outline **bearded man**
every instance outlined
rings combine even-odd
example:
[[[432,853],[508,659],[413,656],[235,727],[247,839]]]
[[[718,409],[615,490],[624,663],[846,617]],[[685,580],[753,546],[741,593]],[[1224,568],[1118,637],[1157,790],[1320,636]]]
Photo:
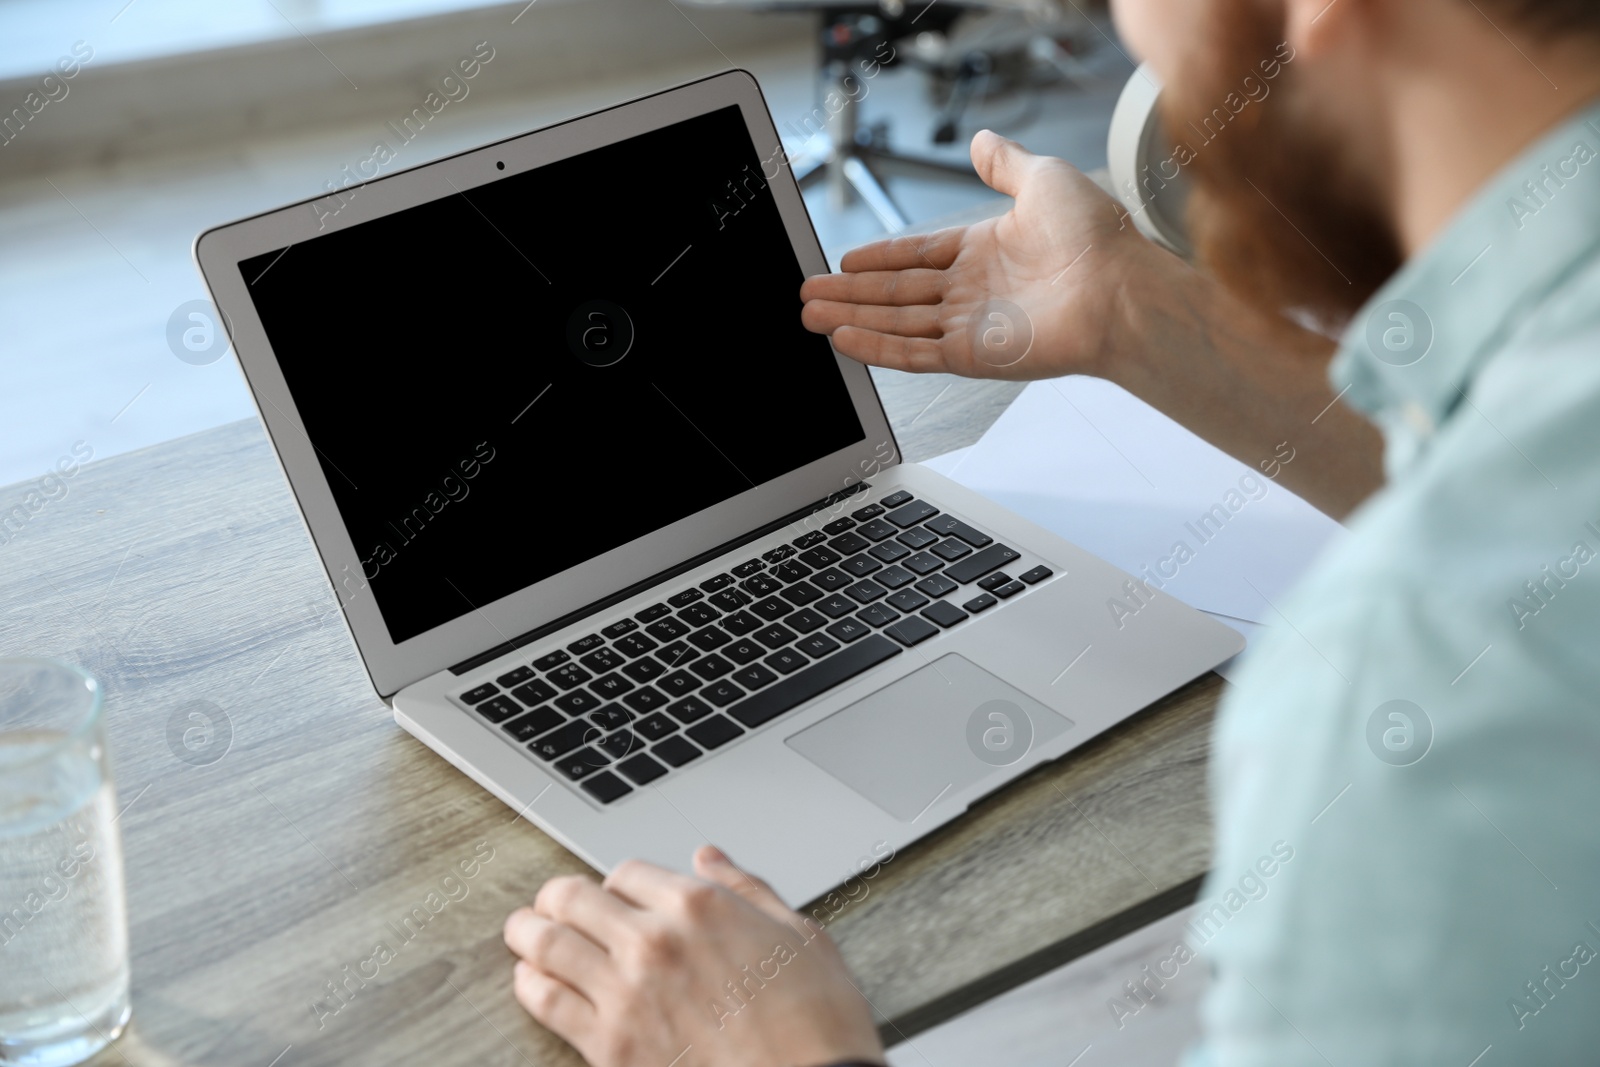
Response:
[[[889,368],[1019,378],[1085,373],[1113,380],[1250,465],[1289,441],[1297,457],[1279,479],[1349,526],[1349,536],[1315,565],[1252,654],[1218,715],[1211,772],[1217,829],[1208,899],[1242,883],[1264,887],[1202,951],[1215,973],[1192,1066],[1594,1063],[1600,1020],[1600,398],[1600,7],[1591,0],[1117,0],[1119,32],[1164,82],[1163,117],[1193,188],[1188,211],[1193,267],[1139,237],[1118,205],[1076,170],[985,131],[971,145],[979,175],[1016,203],[997,221],[867,246],[803,285],[804,321],[852,359]],[[662,1067],[670,1063],[781,1067],[883,1061],[868,1008],[825,939],[805,948],[737,1017],[716,1023],[703,1007],[747,961],[765,958],[797,919],[769,890],[705,847],[693,878],[630,863],[604,881],[554,880],[506,924],[520,1002],[599,1067]],[[1027,358],[1002,368],[972,349],[972,322],[995,299],[1024,309],[1035,337]]]

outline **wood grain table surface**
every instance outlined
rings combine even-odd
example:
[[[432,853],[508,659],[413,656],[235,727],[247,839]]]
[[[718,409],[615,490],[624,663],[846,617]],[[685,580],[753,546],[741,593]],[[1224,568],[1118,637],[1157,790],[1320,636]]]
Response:
[[[500,922],[547,878],[588,868],[399,728],[371,688],[259,424],[250,419],[82,467],[0,547],[0,654],[43,654],[83,665],[104,683],[130,906],[134,1020],[127,1035],[92,1061],[98,1065],[503,1064],[578,1065],[577,1054],[523,1013],[510,994],[511,959],[500,940]],[[830,927],[875,1009],[892,1044],[1192,900],[1210,850],[1203,768],[1220,679],[1210,674],[1076,752],[1019,780],[893,859]],[[907,459],[922,459],[975,441],[1021,386],[875,372]],[[394,954],[371,981],[355,974],[382,941]],[[27,484],[0,489],[0,511],[24,500]],[[426,924],[403,924],[434,893]]]

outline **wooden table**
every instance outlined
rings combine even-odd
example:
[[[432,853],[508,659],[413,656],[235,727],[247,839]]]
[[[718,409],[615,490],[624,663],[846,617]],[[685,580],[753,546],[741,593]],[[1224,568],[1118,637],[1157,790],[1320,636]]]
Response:
[[[510,994],[511,959],[500,940],[501,919],[551,875],[586,870],[579,861],[398,728],[371,689],[258,423],[247,420],[84,467],[0,549],[0,654],[47,654],[85,666],[106,685],[110,743],[118,782],[131,918],[134,1018],[129,1034],[93,1062],[137,1065],[578,1064],[576,1053],[525,1015]],[[893,860],[831,927],[892,1044],[1192,900],[1211,845],[1203,778],[1211,716],[1222,682],[1211,674],[1073,754],[1018,781]],[[975,441],[1019,387],[886,373],[878,378],[907,458],[923,458]],[[403,920],[463,860],[493,854],[370,982],[346,978]],[[22,485],[0,490],[0,511],[25,498]],[[217,728],[206,736],[195,702],[210,704]],[[197,753],[173,741],[190,726]],[[351,991],[333,1001],[331,982]]]

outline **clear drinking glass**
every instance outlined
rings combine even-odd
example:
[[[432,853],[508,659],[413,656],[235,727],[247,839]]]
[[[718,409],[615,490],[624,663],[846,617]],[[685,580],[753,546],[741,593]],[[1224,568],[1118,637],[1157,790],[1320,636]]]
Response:
[[[0,1064],[45,1067],[79,1063],[119,1036],[130,1016],[126,905],[114,790],[104,743],[101,688],[92,677],[73,667],[43,659],[0,659]]]

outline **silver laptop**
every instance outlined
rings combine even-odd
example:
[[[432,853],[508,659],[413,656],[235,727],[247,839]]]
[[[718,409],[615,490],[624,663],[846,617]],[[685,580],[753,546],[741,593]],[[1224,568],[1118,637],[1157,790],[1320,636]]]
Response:
[[[798,286],[828,268],[756,81],[736,70],[202,233],[194,252],[374,686],[404,729],[601,872],[633,856],[683,870],[695,846],[714,841],[799,905],[955,817],[1004,783],[1071,750],[1241,650],[1238,634],[926,468],[902,461],[867,370],[801,326]]]

